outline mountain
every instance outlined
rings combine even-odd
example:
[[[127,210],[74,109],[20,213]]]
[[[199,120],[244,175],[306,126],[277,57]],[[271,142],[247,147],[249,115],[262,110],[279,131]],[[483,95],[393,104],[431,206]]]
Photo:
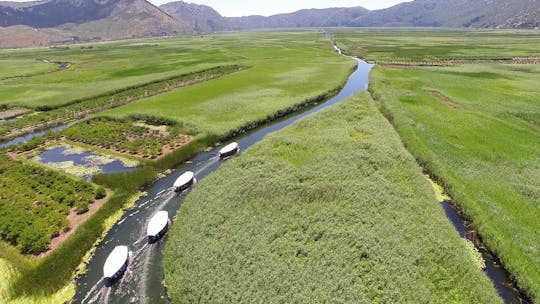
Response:
[[[540,0],[417,0],[400,4],[386,9],[370,11],[361,7],[343,8],[311,9],[301,10],[293,13],[270,16],[254,16],[225,18],[209,6],[191,4],[181,1],[173,2],[157,7],[145,0],[39,0],[28,2],[18,2],[0,1],[0,47],[12,47],[35,46],[101,40],[107,40],[211,32],[227,30],[241,30],[273,28],[336,27],[427,27],[520,28],[540,28]]]
[[[382,10],[372,11],[350,22],[350,26],[403,26],[448,27],[457,28],[461,27],[470,28],[540,28],[540,0],[417,0],[410,2],[404,3]]]
[[[187,3],[182,1],[178,1],[174,2],[170,2],[160,6],[160,9],[172,16],[179,21],[189,23],[195,33],[204,33],[227,30],[231,28],[229,21],[212,8],[208,6]]]
[[[540,28],[540,0],[416,0],[409,2],[402,3],[386,9],[370,11],[358,7],[350,8],[339,8],[316,10],[303,10],[288,14],[283,14],[266,17],[260,16],[249,16],[229,19],[234,29],[240,30],[268,28],[321,27],[339,26],[352,27],[410,27],[495,28]]]
[[[309,27],[331,27],[348,26],[349,22],[368,13],[370,11],[361,7],[353,7],[351,8],[339,8],[317,9],[311,9],[301,10],[293,13],[285,14],[280,14],[267,17],[261,16],[253,16],[228,18],[233,28],[237,30],[264,28],[286,28]]]
[[[177,20],[157,7],[145,0],[49,0],[22,3],[14,2],[0,2],[0,25],[2,33],[8,33],[15,37],[10,37],[16,44],[11,43],[0,44],[4,47],[19,46],[24,43],[28,46],[54,44],[54,40],[68,41],[106,40],[167,35],[174,35],[191,32],[191,27],[188,23]],[[32,37],[25,43],[24,38]],[[1,43],[9,39],[0,39]],[[19,38],[24,40],[19,42]]]

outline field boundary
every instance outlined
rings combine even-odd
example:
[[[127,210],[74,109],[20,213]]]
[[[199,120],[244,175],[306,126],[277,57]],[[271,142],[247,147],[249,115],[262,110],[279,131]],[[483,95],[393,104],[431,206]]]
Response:
[[[233,73],[247,69],[248,67],[237,65],[230,65],[228,66],[220,66],[149,82],[140,85],[128,87],[103,94],[73,101],[60,107],[55,108],[43,107],[37,110],[46,111],[32,116],[21,117],[17,122],[11,124],[0,126],[0,135],[2,140],[8,140],[20,136],[58,126],[62,124],[82,119],[88,115],[113,108],[180,88],[193,85],[218,78]]]
[[[374,60],[378,65],[387,66],[404,67],[430,67],[453,66],[467,64],[491,64],[489,63],[498,64],[540,64],[540,57],[523,57],[501,58],[488,58],[484,59],[482,58],[460,59],[449,59],[429,61],[419,61],[397,60]]]

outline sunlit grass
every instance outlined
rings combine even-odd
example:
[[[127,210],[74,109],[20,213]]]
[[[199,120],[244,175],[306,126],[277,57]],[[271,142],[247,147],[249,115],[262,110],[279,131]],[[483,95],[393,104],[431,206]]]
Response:
[[[466,65],[456,67],[407,70],[376,68],[372,73],[372,85],[371,90],[413,154],[436,176],[442,181],[450,194],[471,218],[489,247],[494,250],[522,287],[535,299],[540,299],[540,225],[539,217],[540,179],[540,98],[540,65]],[[435,90],[459,105],[457,109],[431,95]]]
[[[290,127],[269,136],[260,143],[227,162],[217,171],[198,184],[187,197],[172,226],[165,253],[165,283],[172,301],[176,303],[202,302],[207,303],[331,303],[501,303],[491,284],[478,265],[478,258],[447,220],[432,188],[411,155],[402,146],[399,138],[368,96],[364,94],[300,121]]]

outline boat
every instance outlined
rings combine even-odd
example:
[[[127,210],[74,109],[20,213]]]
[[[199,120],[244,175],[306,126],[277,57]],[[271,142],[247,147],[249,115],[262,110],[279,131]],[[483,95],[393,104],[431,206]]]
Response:
[[[235,142],[233,142],[222,148],[218,153],[220,158],[223,159],[231,156],[239,152],[240,150],[239,144]]]
[[[116,246],[112,252],[109,255],[104,265],[103,270],[103,277],[106,282],[106,284],[111,285],[122,277],[127,268],[129,259],[129,251],[127,246]]]
[[[181,192],[188,189],[189,188],[194,184],[195,180],[195,176],[193,172],[189,171],[183,173],[175,182],[173,186],[176,193],[177,192]]]
[[[147,229],[147,234],[149,243],[153,243],[160,239],[166,232],[168,228],[169,224],[169,217],[167,211],[159,211],[151,218],[148,224]]]

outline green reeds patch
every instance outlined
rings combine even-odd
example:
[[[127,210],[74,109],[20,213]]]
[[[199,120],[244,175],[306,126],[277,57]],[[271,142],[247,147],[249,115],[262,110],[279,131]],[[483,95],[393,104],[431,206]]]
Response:
[[[399,138],[365,93],[313,116],[303,119],[287,129],[270,135],[260,143],[230,160],[191,191],[172,226],[165,252],[165,283],[172,301],[176,303],[252,303],[256,302],[327,303],[501,303],[497,294],[487,278],[476,265],[467,245],[454,230],[437,201],[433,190],[422,174],[414,159],[401,144]]]
[[[22,272],[19,278],[12,285],[12,298],[32,295],[37,296],[44,296],[53,294],[63,287],[72,278],[74,270],[81,263],[81,259],[92,247],[94,243],[103,233],[106,228],[104,224],[109,217],[122,208],[129,199],[136,193],[153,182],[157,176],[155,170],[149,167],[145,167],[136,171],[125,173],[102,175],[95,176],[95,182],[115,191],[107,201],[93,216],[78,228],[75,234],[68,239],[58,248],[48,256],[38,262],[36,266]]]
[[[52,237],[57,235],[63,230],[70,227],[66,217],[72,207],[82,211],[87,208],[88,204],[96,197],[96,190],[90,183],[72,178],[41,167],[15,161],[5,155],[0,157],[0,172],[2,177],[0,181],[0,239],[17,247],[22,253],[31,254],[36,254],[45,250],[48,246]]]
[[[372,73],[372,91],[384,113],[389,117],[410,151],[426,169],[445,185],[448,192],[473,222],[487,245],[501,260],[517,281],[518,285],[536,301],[540,300],[540,215],[539,203],[540,193],[540,142],[539,129],[540,65],[509,66],[505,65],[465,65],[458,67],[432,69],[400,70],[377,67]]]

